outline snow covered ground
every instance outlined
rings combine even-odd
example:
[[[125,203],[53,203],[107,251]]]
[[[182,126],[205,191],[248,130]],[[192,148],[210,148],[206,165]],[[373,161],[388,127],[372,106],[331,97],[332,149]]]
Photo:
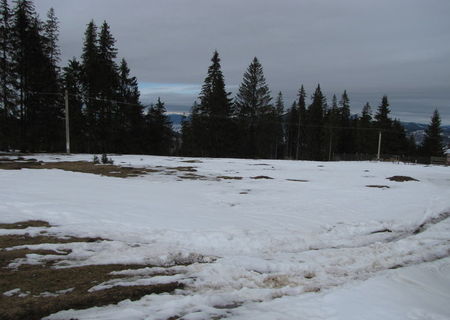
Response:
[[[358,319],[450,319],[450,168],[445,167],[371,162],[313,162],[225,159],[202,159],[138,156],[113,156],[114,164],[160,169],[145,176],[123,179],[57,170],[0,170],[0,222],[13,222],[31,219],[45,220],[56,226],[50,229],[54,234],[101,237],[114,241],[78,244],[42,244],[31,247],[57,250],[72,249],[70,254],[62,258],[60,266],[119,263],[139,263],[164,267],[172,275],[152,277],[160,268],[146,268],[124,272],[130,277],[127,282],[110,281],[90,289],[95,290],[118,285],[136,285],[179,281],[187,285],[173,294],[149,295],[137,301],[124,301],[116,305],[78,311],[70,310],[51,315],[48,319],[166,319],[177,316],[183,319]],[[91,155],[33,155],[36,159],[46,161],[93,160]],[[45,256],[29,255],[26,260],[20,260],[15,263],[41,263]],[[385,179],[395,175],[412,177],[419,181],[396,182]],[[197,171],[187,173],[174,168],[190,166]],[[40,227],[15,232],[40,233]],[[378,189],[367,185],[385,186]]]

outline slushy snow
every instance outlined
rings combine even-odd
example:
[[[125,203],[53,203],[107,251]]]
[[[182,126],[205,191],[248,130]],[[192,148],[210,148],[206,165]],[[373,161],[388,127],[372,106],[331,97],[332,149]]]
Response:
[[[137,301],[123,301],[116,305],[79,310],[70,310],[51,315],[47,319],[165,319],[176,316],[185,319],[207,319],[223,317],[234,319],[450,319],[450,169],[446,167],[372,162],[307,162],[301,161],[183,158],[140,156],[112,156],[115,164],[138,167],[156,168],[162,171],[125,179],[54,170],[0,170],[0,222],[14,222],[32,219],[46,220],[55,226],[49,229],[50,234],[99,237],[112,240],[89,243],[47,244],[23,246],[36,249],[71,250],[67,256],[29,255],[12,263],[10,268],[26,263],[43,263],[47,259],[58,259],[58,267],[115,263],[143,264],[155,266],[119,272],[127,279],[115,280],[99,284],[89,290],[99,290],[114,286],[143,285],[178,281],[185,284],[185,289],[170,294],[148,295]],[[91,155],[32,155],[40,161],[92,161]],[[178,166],[193,166],[201,179],[180,179],[185,173],[171,169]],[[385,179],[395,175],[410,176],[420,181],[396,182]],[[1,230],[2,235],[10,232],[38,234],[43,228],[29,228],[25,230]],[[219,179],[220,176],[239,177],[243,179]],[[366,185],[382,185],[390,188],[371,188]],[[259,176],[265,176],[273,179],[253,179]]]

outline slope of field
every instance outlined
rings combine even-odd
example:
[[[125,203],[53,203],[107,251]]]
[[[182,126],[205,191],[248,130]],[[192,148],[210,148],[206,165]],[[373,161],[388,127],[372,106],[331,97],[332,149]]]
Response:
[[[0,223],[34,220],[48,221],[53,227],[45,229],[54,236],[97,237],[110,240],[87,243],[46,243],[27,245],[27,249],[64,251],[70,253],[56,258],[55,268],[113,264],[143,265],[142,268],[118,271],[123,277],[91,285],[90,292],[121,286],[133,286],[177,282],[184,286],[170,293],[147,295],[136,301],[125,300],[116,305],[58,312],[48,319],[220,319],[448,319],[450,311],[446,303],[450,298],[450,171],[447,167],[368,162],[321,162],[153,157],[147,156],[112,156],[116,165],[145,169],[138,177],[121,178],[52,169],[0,170]],[[35,159],[47,162],[93,160],[91,155],[32,155]],[[48,255],[30,254],[15,261],[8,267],[46,263]],[[0,230],[0,234],[41,234],[43,227],[30,227],[23,230]]]

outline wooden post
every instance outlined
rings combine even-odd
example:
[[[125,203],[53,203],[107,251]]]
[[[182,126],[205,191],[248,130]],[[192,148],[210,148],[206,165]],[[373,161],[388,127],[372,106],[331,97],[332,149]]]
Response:
[[[66,140],[66,153],[70,154],[70,135],[69,116],[69,106],[68,91],[66,88],[65,93],[65,122]]]
[[[377,158],[378,162],[380,159],[381,145],[382,135],[381,131],[379,131],[378,147]]]

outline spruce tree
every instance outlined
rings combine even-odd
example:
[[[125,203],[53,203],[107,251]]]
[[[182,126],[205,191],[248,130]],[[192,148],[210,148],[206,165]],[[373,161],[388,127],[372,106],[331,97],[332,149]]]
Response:
[[[21,149],[29,151],[52,151],[61,150],[63,146],[63,121],[62,104],[59,97],[56,93],[60,93],[59,77],[56,67],[44,50],[45,40],[44,36],[40,34],[42,24],[37,17],[32,2],[27,0],[18,0],[14,9],[13,35],[15,44],[14,59],[15,71],[18,77],[19,107]]]
[[[83,88],[83,71],[80,63],[75,57],[69,61],[67,66],[63,68],[63,82],[64,88],[69,92],[69,105],[70,127],[71,151],[74,152],[87,152],[85,143],[86,137],[86,131],[87,129],[85,116],[83,112],[83,102],[82,98]]]
[[[338,148],[340,153],[348,154],[349,153],[354,153],[353,134],[351,127],[350,100],[347,94],[346,89],[343,94],[339,103],[340,119],[339,126],[341,127],[340,131],[340,135]]]
[[[437,109],[433,113],[430,123],[425,131],[425,136],[422,144],[420,147],[420,151],[423,156],[430,157],[432,156],[441,157],[444,155],[444,147],[442,135],[441,121],[439,113]]]
[[[306,151],[309,159],[314,160],[324,160],[326,157],[326,146],[324,140],[324,112],[326,109],[326,99],[322,92],[319,84],[316,89],[312,97],[312,102],[308,109],[307,147]]]
[[[376,127],[383,129],[390,129],[392,125],[392,121],[389,116],[390,112],[389,104],[388,99],[386,95],[385,94],[382,98],[381,104],[380,105],[375,116],[376,123]]]
[[[234,138],[234,132],[231,119],[232,111],[232,104],[228,93],[225,88],[225,82],[221,68],[219,54],[215,51],[211,60],[212,64],[210,65],[199,96],[199,104],[192,113],[192,132],[194,136],[193,140],[197,145],[194,149],[199,151],[198,155],[207,156],[230,156],[233,148]]]
[[[367,155],[372,154],[372,155],[376,153],[376,146],[378,134],[376,131],[372,130],[372,112],[370,104],[367,102],[363,107],[362,112],[361,110],[361,115],[358,119],[357,129],[356,150],[359,153],[365,154]]]
[[[140,95],[138,87],[138,83],[136,77],[130,75],[130,70],[125,59],[123,58],[120,63],[118,71],[118,102],[114,111],[112,128],[113,130],[113,144],[115,148],[121,150],[120,152],[129,153],[139,153],[147,150],[143,141],[145,133],[144,132],[144,122],[143,107],[139,101]]]
[[[47,20],[46,20],[43,28],[44,32],[44,51],[47,56],[52,64],[56,67],[58,62],[60,61],[60,50],[58,45],[59,33],[58,27],[59,23],[53,8],[50,8],[47,14]]]
[[[13,61],[13,49],[14,51],[12,33],[12,15],[7,0],[1,0],[0,5],[0,129],[0,150],[8,150],[14,146],[16,141],[15,140],[18,133],[16,130],[17,125],[15,125],[16,119],[16,94],[15,90],[17,86],[14,70]]]
[[[303,156],[304,152],[303,151],[305,147],[306,143],[306,126],[307,122],[306,103],[306,92],[303,85],[301,85],[298,96],[299,97],[298,102],[298,114],[297,127],[296,125],[297,130],[296,145],[295,155],[295,159],[299,159]]]
[[[273,138],[273,132],[267,131],[269,116],[272,112],[273,108],[271,101],[270,91],[265,79],[262,66],[256,57],[255,57],[245,73],[235,100],[235,113],[238,120],[241,131],[241,149],[242,155],[249,157],[270,157],[271,141]]]
[[[173,136],[172,125],[166,113],[166,109],[164,104],[158,96],[157,103],[150,108],[146,116],[147,126],[148,130],[147,134],[150,151],[151,154],[160,155],[169,154],[173,148]]]

